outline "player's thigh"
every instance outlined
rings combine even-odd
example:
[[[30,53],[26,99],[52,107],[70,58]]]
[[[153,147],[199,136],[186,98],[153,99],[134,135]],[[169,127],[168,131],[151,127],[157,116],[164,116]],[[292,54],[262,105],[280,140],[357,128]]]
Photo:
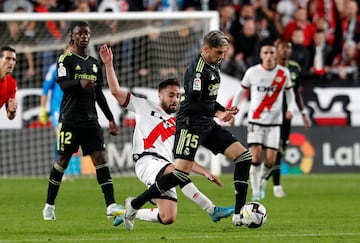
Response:
[[[92,152],[104,151],[105,149],[104,138],[102,129],[99,125],[95,127],[82,128],[81,140],[81,144],[82,150],[83,155],[88,155],[94,153]]]
[[[170,163],[166,161],[161,159],[153,158],[155,157],[148,155],[150,156],[144,156],[138,160],[135,164],[135,172],[139,180],[143,183],[148,186],[150,186],[155,183],[156,179],[160,172],[162,172],[166,166],[166,165]]]
[[[57,142],[57,150],[58,154],[65,155],[65,156],[70,155],[74,154],[73,153],[78,151],[80,141],[79,139],[81,135],[81,130],[80,130],[76,127],[67,125],[63,123],[59,123],[58,127]]]
[[[207,136],[205,141],[204,139],[204,141],[203,146],[210,150],[211,151],[215,154],[221,153],[224,154],[226,149],[230,147],[230,146],[238,141],[229,131],[222,127],[216,124]],[[237,145],[241,145],[240,143]],[[240,155],[241,153],[237,154]],[[236,148],[235,146],[234,149]]]
[[[272,149],[277,150],[279,149],[280,139],[280,126],[272,126],[268,127],[265,127],[266,131],[264,136],[264,140],[263,145],[264,147]]]
[[[251,122],[248,126],[247,131],[248,129],[247,138],[247,143],[250,145],[256,144],[261,145],[263,145],[264,141],[264,137],[266,136],[266,127],[255,124],[251,124]]]
[[[181,159],[189,161],[194,161],[194,158],[198,148],[202,143],[204,139],[207,135],[199,132],[186,126],[182,126],[177,124],[177,127],[175,135],[173,151],[175,160],[176,159]]]
[[[164,174],[163,172],[171,165],[168,161],[151,156],[144,156],[136,162],[135,167],[135,172],[139,180],[143,183],[148,187],[149,187],[155,183],[158,178]],[[176,203],[177,199],[177,195],[176,190],[175,188],[172,188],[167,191],[166,191],[157,198],[163,198],[175,201]]]

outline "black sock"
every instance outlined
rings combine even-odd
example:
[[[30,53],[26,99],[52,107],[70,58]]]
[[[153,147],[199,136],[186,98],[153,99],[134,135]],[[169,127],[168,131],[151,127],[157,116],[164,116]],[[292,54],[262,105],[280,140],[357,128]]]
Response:
[[[114,192],[112,180],[108,166],[105,164],[97,166],[96,167],[96,173],[98,184],[99,184],[104,195],[105,201],[107,206],[108,206],[113,203],[115,203]]]
[[[152,185],[149,188],[136,198],[132,200],[131,204],[133,208],[138,209],[142,207],[145,203],[155,197],[159,196],[164,192],[175,186],[179,185],[184,182],[189,180],[188,176],[189,174],[185,172],[175,169],[174,171],[166,175],[162,176]]]
[[[56,204],[55,203],[55,200],[57,196],[60,186],[65,169],[56,164],[55,163],[50,172],[50,176],[48,186],[47,198],[46,203],[52,205]]]
[[[280,185],[280,172],[281,174],[280,167],[282,155],[282,153],[278,152],[276,160],[272,170],[273,184],[274,185]]]
[[[234,161],[235,163],[234,177],[235,197],[235,214],[239,214],[242,207],[246,202],[246,199],[248,187],[249,172],[251,163],[251,154],[248,150],[242,154]]]

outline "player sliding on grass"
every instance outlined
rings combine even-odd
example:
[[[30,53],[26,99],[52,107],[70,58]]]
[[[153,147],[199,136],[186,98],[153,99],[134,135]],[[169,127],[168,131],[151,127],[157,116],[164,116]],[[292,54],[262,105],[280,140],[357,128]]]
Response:
[[[143,98],[139,98],[120,88],[113,66],[113,52],[104,44],[100,50],[100,56],[105,65],[106,73],[109,86],[112,94],[123,107],[136,113],[136,124],[133,139],[133,157],[135,164],[135,171],[138,177],[145,185],[150,186],[155,183],[157,178],[174,171],[173,156],[172,151],[175,131],[176,131],[174,114],[177,110],[179,104],[180,90],[180,86],[177,79],[168,79],[161,82],[158,89],[159,105],[153,102]],[[177,196],[175,187],[174,187],[155,197],[157,208],[139,210],[136,217],[141,220],[170,224],[175,221],[177,214]],[[203,194],[197,189],[190,179],[180,185],[183,194],[200,206],[204,210],[208,213],[212,221],[217,222],[223,217],[227,217],[233,213],[234,207],[222,207],[216,206]],[[192,171],[208,178],[219,186],[222,186],[222,182],[215,176],[195,162]],[[116,226],[122,223],[124,219],[123,214],[115,219],[114,224]]]
[[[173,149],[175,160],[175,169],[170,173],[160,177],[149,188],[136,198],[126,198],[125,205],[126,210],[124,222],[125,226],[128,230],[133,230],[134,224],[134,220],[140,208],[148,201],[159,196],[164,192],[178,185],[182,185],[190,182],[189,174],[195,164],[194,159],[196,152],[201,144],[215,154],[222,153],[235,164],[234,175],[235,199],[235,209],[233,219],[233,225],[241,225],[240,212],[241,208],[246,202],[251,154],[229,131],[222,127],[213,120],[216,116],[220,121],[227,122],[231,121],[238,111],[236,107],[226,109],[216,101],[220,83],[219,65],[223,59],[229,43],[226,35],[220,31],[214,30],[205,35],[201,52],[191,63],[185,71],[184,82],[185,93],[181,98],[180,108],[177,114],[175,140]]]

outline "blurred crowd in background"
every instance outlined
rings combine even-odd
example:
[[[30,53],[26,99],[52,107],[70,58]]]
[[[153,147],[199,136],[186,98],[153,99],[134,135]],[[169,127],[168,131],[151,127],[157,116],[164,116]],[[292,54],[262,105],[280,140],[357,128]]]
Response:
[[[315,78],[330,82],[335,79],[357,84],[359,76],[360,42],[359,0],[31,0],[0,0],[0,12],[14,13],[29,12],[39,13],[50,12],[114,12],[118,13],[130,11],[202,11],[211,10],[219,12],[220,20],[220,30],[230,35],[231,45],[221,66],[223,72],[240,79],[248,67],[260,62],[258,53],[262,42],[281,38],[291,41],[293,50],[291,59],[298,62],[301,67],[303,77]],[[7,29],[0,34],[7,37],[1,39],[4,45],[11,45],[19,42],[24,43],[34,41],[40,35],[39,44],[44,45],[58,41],[63,41],[68,27],[65,22],[57,21],[38,22],[32,21],[1,23],[1,29]],[[24,54],[27,65],[26,76],[34,75],[35,69],[31,52]],[[46,56],[42,57],[45,66],[49,66],[52,59]]]

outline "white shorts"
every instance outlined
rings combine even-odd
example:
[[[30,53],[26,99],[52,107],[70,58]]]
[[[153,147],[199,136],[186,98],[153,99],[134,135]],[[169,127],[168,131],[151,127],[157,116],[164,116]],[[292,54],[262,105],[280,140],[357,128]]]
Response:
[[[248,127],[247,142],[249,145],[254,144],[258,144],[268,148],[279,150],[280,136],[280,126],[263,126],[249,123]]]
[[[137,176],[141,182],[142,182],[148,187],[155,183],[156,179],[157,176],[162,169],[168,164],[170,164],[169,162],[163,159],[158,158],[151,155],[146,155],[139,159],[135,164],[135,171]],[[175,187],[167,191],[162,194],[161,197],[170,198],[177,200],[177,196],[176,189]]]

